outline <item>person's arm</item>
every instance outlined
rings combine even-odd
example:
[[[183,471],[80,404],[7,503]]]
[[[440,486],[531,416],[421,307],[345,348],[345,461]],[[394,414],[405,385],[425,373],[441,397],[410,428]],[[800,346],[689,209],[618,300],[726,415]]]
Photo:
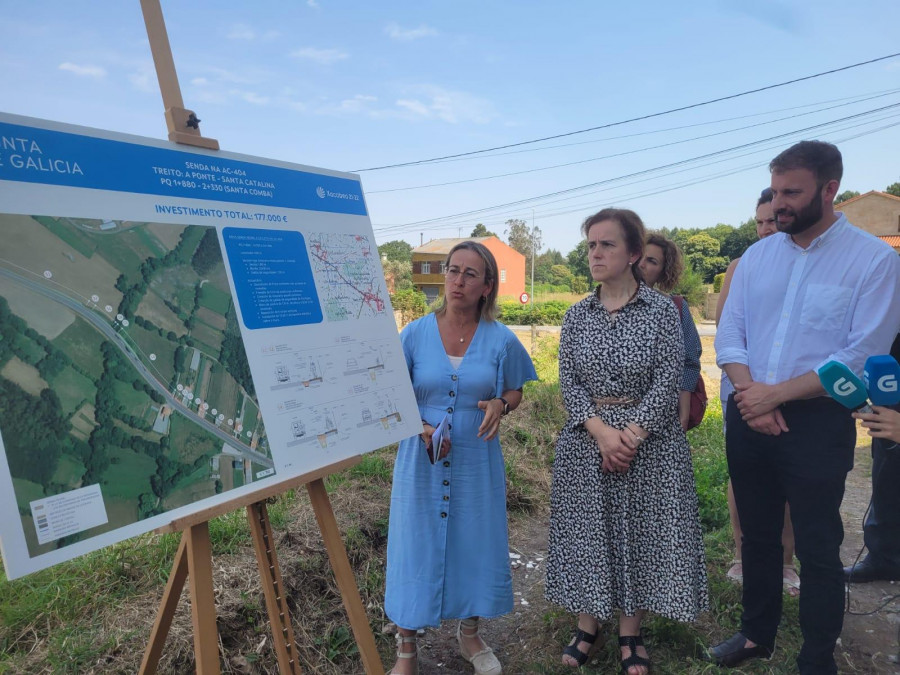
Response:
[[[717,302],[715,313],[715,323],[718,326],[729,292],[733,276],[736,268],[741,258],[737,258],[731,262],[726,270],[725,274]]]
[[[658,432],[666,427],[670,418],[677,415],[677,393],[684,362],[684,350],[682,332],[679,328],[680,320],[675,304],[667,302],[660,312],[650,320],[657,320],[659,326],[653,351],[652,378],[650,386],[634,412],[632,422],[644,433],[638,434],[642,439],[650,434]]]
[[[578,375],[576,366],[577,356],[576,349],[580,340],[587,337],[579,334],[575,325],[576,321],[573,314],[581,309],[576,304],[566,312],[562,325],[558,357],[559,377],[560,388],[564,405],[572,423],[576,425],[585,423],[589,418],[596,417],[598,413],[590,392],[585,388]]]
[[[689,423],[691,399],[692,393],[696,390],[701,371],[700,358],[702,354],[702,344],[688,304],[686,299],[681,296],[680,303],[681,324],[684,343],[684,367],[678,401],[678,415],[682,428],[686,431]]]

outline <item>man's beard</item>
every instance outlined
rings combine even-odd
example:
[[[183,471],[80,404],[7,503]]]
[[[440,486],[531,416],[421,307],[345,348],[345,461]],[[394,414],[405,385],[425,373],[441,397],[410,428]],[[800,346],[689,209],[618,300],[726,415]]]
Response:
[[[821,197],[823,186],[820,186],[810,202],[798,212],[785,208],[781,208],[775,212],[776,220],[776,226],[779,231],[792,235],[800,234],[813,226],[820,221],[823,215],[823,207]],[[788,223],[783,223],[778,219],[779,215],[788,215],[793,217],[792,221]]]

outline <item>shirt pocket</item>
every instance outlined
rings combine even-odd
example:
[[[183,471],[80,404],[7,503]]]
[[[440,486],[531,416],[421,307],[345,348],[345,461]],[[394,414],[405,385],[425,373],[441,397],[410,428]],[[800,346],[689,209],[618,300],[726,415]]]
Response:
[[[820,284],[809,284],[803,302],[800,319],[800,325],[819,331],[832,331],[839,330],[843,324],[854,292],[851,288],[836,285]]]

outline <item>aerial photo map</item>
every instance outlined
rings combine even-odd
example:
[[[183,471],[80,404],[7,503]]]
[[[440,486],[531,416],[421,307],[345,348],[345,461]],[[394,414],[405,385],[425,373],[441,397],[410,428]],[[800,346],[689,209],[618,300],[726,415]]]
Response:
[[[126,221],[0,214],[4,240],[0,271],[0,424],[17,503],[31,557],[70,544],[82,537],[109,531],[272,475],[275,470],[241,337],[215,228]],[[79,510],[89,522],[67,524],[49,514],[55,494],[96,502],[96,521],[90,521],[90,509]]]

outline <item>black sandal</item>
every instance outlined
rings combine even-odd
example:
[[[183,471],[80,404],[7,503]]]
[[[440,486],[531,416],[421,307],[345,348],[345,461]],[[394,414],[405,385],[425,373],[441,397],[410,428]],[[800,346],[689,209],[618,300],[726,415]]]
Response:
[[[644,646],[642,636],[619,636],[618,641],[620,647],[628,646],[632,655],[621,660],[621,671],[626,675],[631,667],[644,667],[649,675],[651,667],[651,663],[649,659],[638,656],[636,650],[637,646]]]
[[[577,627],[576,630],[573,643],[565,647],[562,655],[568,655],[576,661],[579,668],[583,666],[589,659],[593,651],[597,637],[597,633],[591,634]],[[590,646],[587,652],[583,652],[578,649],[578,645],[586,641]]]

